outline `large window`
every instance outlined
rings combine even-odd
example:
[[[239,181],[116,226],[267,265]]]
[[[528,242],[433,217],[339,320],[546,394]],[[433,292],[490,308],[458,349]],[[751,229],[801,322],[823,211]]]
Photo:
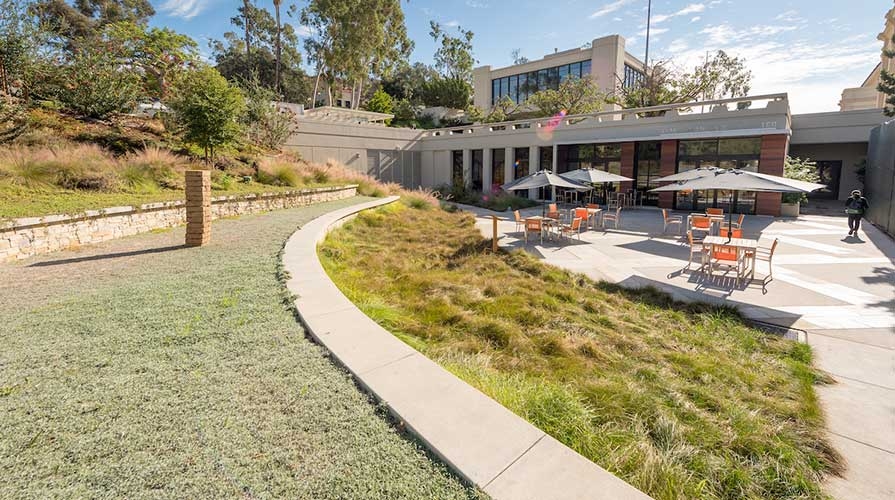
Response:
[[[479,149],[471,151],[471,167],[472,189],[479,192],[483,190],[483,150]]]
[[[593,168],[620,175],[621,171],[621,144],[573,144],[571,145],[559,145],[557,149],[557,173],[563,173],[582,168]],[[610,183],[597,188],[605,201],[610,191],[617,192],[620,188],[620,183]]]
[[[530,174],[529,159],[530,151],[528,147],[514,148],[514,179],[518,179]]]
[[[505,178],[504,174],[505,170],[505,149],[501,148],[499,149],[492,149],[492,181],[491,192],[496,191],[499,187],[505,183]]]
[[[636,189],[643,194],[643,203],[647,205],[658,205],[658,193],[653,193],[649,190],[659,186],[659,183],[654,180],[660,177],[660,163],[661,147],[659,142],[639,142],[635,151],[635,167]]]
[[[556,90],[560,83],[571,77],[583,78],[591,76],[591,60],[587,60],[540,70],[528,73],[522,73],[492,80],[492,105],[496,105],[503,97],[508,97],[516,104],[522,103],[533,94],[539,91],[550,89]]]
[[[464,186],[463,163],[463,150],[454,150],[452,153],[452,183],[454,187]]]
[[[630,66],[626,64],[624,65],[623,86],[626,88],[632,88],[641,84],[644,79],[644,75],[641,71]]]
[[[720,139],[679,141],[677,171],[681,172],[700,167],[738,168],[743,170],[758,171],[761,146],[761,138],[735,138],[731,139]],[[733,209],[737,213],[753,214],[755,210],[756,192],[735,192],[727,190],[706,191],[678,192],[675,201],[675,208],[682,210],[701,211],[709,207],[723,208],[729,212]]]

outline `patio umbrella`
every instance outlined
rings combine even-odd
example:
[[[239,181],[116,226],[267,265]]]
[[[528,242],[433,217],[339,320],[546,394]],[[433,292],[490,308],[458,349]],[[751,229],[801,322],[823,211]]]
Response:
[[[766,192],[795,193],[805,193],[826,187],[825,185],[790,179],[782,177],[737,169],[705,168],[707,169],[695,169],[681,174],[697,171],[701,171],[690,178],[681,180],[650,190],[654,192],[666,192],[700,190],[720,190]],[[736,208],[735,204],[729,212],[728,235],[728,242],[732,237],[732,215]],[[673,175],[658,180],[667,180]]]
[[[574,170],[559,175],[570,180],[592,184],[602,184],[627,181],[632,181],[633,179],[594,168],[588,167]]]
[[[659,182],[676,182],[694,179],[706,176],[718,171],[728,169],[721,169],[717,167],[700,167],[681,172],[671,175],[658,178],[652,180]]]
[[[520,191],[544,187],[557,187],[581,190],[587,190],[592,189],[592,187],[577,181],[567,179],[548,170],[542,170],[503,185],[500,187],[506,191]],[[546,199],[542,209],[542,215],[545,213]]]

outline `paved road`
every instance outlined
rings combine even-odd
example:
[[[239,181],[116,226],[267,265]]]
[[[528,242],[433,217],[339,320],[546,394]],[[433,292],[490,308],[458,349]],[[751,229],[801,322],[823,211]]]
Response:
[[[499,214],[500,246],[525,249],[547,262],[591,277],[633,286],[653,285],[683,300],[700,300],[737,306],[746,317],[807,331],[806,340],[814,349],[816,365],[831,374],[839,383],[818,390],[827,414],[832,441],[850,463],[844,478],[830,478],[829,491],[838,499],[895,499],[895,394],[895,241],[870,225],[862,229],[858,238],[846,237],[847,227],[844,218],[827,216],[804,216],[797,219],[774,219],[766,217],[746,217],[745,237],[760,237],[761,244],[768,247],[775,237],[780,241],[774,262],[774,280],[765,279],[769,268],[759,262],[756,281],[738,287],[732,278],[717,277],[712,280],[685,269],[690,252],[684,240],[672,234],[662,235],[661,212],[651,209],[623,211],[621,230],[586,231],[580,241],[524,245],[509,214]],[[476,209],[477,221],[486,237],[491,237],[491,212]],[[529,209],[529,214],[539,213],[540,209]]]

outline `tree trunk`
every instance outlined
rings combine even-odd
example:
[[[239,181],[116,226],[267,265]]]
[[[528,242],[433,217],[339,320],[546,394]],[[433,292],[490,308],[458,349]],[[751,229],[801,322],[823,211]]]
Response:
[[[246,57],[246,69],[247,73],[246,77],[250,79],[252,76],[251,53],[251,40],[250,17],[250,13],[251,5],[250,0],[244,0],[244,6],[245,35]]]
[[[320,79],[321,69],[318,64],[317,73],[315,80],[314,90],[311,99],[311,109],[316,108],[317,95],[319,90],[319,85]]]
[[[276,38],[276,52],[275,57],[276,61],[275,66],[275,90],[279,98],[281,92],[280,76],[281,66],[281,33],[282,29],[281,27],[280,8],[281,0],[274,0],[275,12],[277,29]]]
[[[355,100],[354,105],[354,109],[359,109],[360,99],[361,101],[363,90],[363,78],[361,78],[358,83],[358,94]]]

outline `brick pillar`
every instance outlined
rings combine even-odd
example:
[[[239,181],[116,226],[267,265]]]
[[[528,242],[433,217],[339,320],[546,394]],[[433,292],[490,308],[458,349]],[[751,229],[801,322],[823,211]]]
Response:
[[[201,246],[206,244],[210,241],[211,227],[211,190],[210,171],[204,170],[190,170],[185,172],[186,176],[186,216],[187,220],[186,241],[186,246]]]
[[[635,142],[625,142],[621,144],[621,166],[620,175],[631,178],[634,178],[634,166],[635,146]],[[635,182],[627,181],[620,183],[620,188],[623,193],[633,188]]]
[[[661,142],[660,162],[659,175],[662,177],[672,175],[676,173],[677,140],[665,140]],[[661,208],[672,209],[673,205],[675,193],[671,192],[660,192],[657,205]],[[669,183],[659,183],[662,185]]]
[[[783,134],[762,136],[759,168],[758,172],[778,176],[783,176],[784,172],[784,162],[788,151],[789,137]],[[761,215],[779,216],[782,195],[779,193],[757,193],[756,204],[756,214]]]

